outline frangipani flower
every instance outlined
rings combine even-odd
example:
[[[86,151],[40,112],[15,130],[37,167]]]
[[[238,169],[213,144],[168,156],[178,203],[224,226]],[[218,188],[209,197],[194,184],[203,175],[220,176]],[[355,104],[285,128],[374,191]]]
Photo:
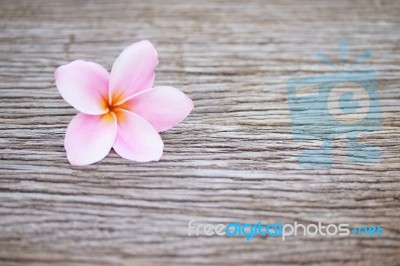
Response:
[[[169,129],[184,120],[193,108],[193,102],[182,92],[175,88],[165,86],[152,88],[155,77],[155,69],[158,63],[158,53],[149,41],[145,40],[133,44],[123,50],[115,62],[110,73],[101,66],[95,63],[78,60],[59,67],[55,73],[56,85],[62,97],[70,104],[80,112],[72,120],[67,128],[64,144],[69,162],[73,165],[88,165],[103,159],[112,148],[122,157],[131,160],[141,162],[157,161],[161,158],[163,151],[163,142],[158,133]]]

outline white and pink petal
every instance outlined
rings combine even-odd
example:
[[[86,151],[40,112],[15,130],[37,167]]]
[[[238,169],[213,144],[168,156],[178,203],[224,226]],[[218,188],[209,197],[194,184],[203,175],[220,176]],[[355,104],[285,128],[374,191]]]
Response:
[[[67,158],[72,165],[88,165],[104,159],[111,149],[115,140],[117,132],[117,122],[115,114],[112,112],[102,115],[89,115],[81,113],[77,114],[71,121],[66,132],[64,145],[67,153]]]
[[[108,88],[109,84],[109,73],[101,66],[95,63],[78,60],[59,67],[55,72],[55,79],[56,85],[62,97],[70,104],[79,111],[87,114],[96,115],[105,114],[108,110],[108,102],[109,92]]]
[[[111,101],[114,105],[120,103],[128,97],[143,90],[152,88],[155,76],[155,69],[158,63],[158,54],[155,48],[150,41],[144,40],[135,43],[124,49],[118,57],[112,67],[110,78],[110,97]]]
[[[149,123],[139,116],[128,111],[120,109],[115,110],[118,122],[117,135],[113,147],[116,152],[123,158],[139,162],[159,161],[163,152],[163,141],[158,133]]]
[[[141,92],[136,95],[124,103],[122,106],[128,110],[140,116],[150,123],[158,132],[166,131],[184,120],[191,112],[194,106],[193,101],[181,91],[175,88],[166,86],[161,86]]]

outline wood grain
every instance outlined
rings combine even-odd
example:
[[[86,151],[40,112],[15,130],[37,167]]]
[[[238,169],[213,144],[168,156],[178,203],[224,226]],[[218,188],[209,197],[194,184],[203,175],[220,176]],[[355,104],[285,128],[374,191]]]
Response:
[[[0,265],[300,265],[400,265],[400,128],[400,1],[259,1],[255,0],[239,1],[36,1],[2,0],[0,8]],[[165,145],[162,161],[155,163],[137,163],[124,160],[113,152],[99,163],[86,167],[71,167],[67,161],[63,143],[66,127],[76,111],[61,98],[55,87],[53,74],[56,67],[75,59],[94,61],[109,69],[123,47],[144,38],[150,39],[158,49],[160,60],[156,80],[156,85],[170,85],[181,89],[193,99],[196,106],[192,114],[180,125],[162,134]],[[295,141],[292,135],[286,89],[287,79],[331,73],[333,69],[315,60],[315,51],[321,51],[339,63],[338,41],[347,38],[349,63],[370,48],[374,54],[359,67],[377,71],[382,119],[382,131],[361,135],[361,141],[379,147],[383,158],[380,164],[348,164],[344,137],[334,141],[334,166],[329,169],[301,169],[296,159],[302,150],[319,146],[319,141]],[[380,224],[384,229],[384,237],[293,237],[284,242],[276,238],[256,238],[249,242],[239,237],[187,236],[189,220],[206,223],[257,222],[347,223],[353,226]]]

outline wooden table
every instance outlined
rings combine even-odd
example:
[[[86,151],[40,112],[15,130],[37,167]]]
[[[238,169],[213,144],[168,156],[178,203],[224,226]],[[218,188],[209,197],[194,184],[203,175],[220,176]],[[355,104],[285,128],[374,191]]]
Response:
[[[400,265],[400,86],[400,1],[297,1],[293,0],[249,1],[32,1],[2,0],[0,4],[0,249],[0,265],[319,265]],[[123,48],[140,39],[150,39],[159,51],[160,63],[157,69],[156,85],[173,85],[191,96],[196,106],[191,115],[180,125],[162,134],[165,146],[161,162],[137,163],[124,160],[113,152],[100,162],[86,167],[73,167],[68,163],[63,145],[65,129],[76,111],[63,100],[55,87],[53,73],[59,65],[78,59],[100,63],[110,70],[115,59]],[[364,51],[372,50],[374,54],[358,67],[377,71],[382,130],[360,135],[360,140],[379,148],[382,158],[379,164],[351,164],[346,161],[346,138],[339,137],[333,141],[333,164],[331,168],[305,169],[298,165],[298,156],[304,149],[318,148],[318,140],[296,141],[292,133],[286,82],[290,79],[339,72],[315,59],[315,52],[325,53],[334,63],[340,64],[339,39],[347,39],[347,63],[354,62]],[[292,237],[284,241],[276,237],[256,237],[248,242],[242,237],[188,236],[188,222],[215,224],[271,222],[298,223],[348,223],[351,227],[379,225],[385,229],[383,236]]]

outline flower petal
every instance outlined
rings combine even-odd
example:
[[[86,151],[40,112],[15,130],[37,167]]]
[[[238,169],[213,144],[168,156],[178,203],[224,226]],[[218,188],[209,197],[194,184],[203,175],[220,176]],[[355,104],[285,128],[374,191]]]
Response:
[[[116,137],[117,127],[117,122],[115,114],[112,112],[102,115],[89,115],[81,113],[77,114],[71,121],[67,129],[65,137],[65,143],[64,143],[69,162],[73,165],[86,165],[94,163],[103,159],[108,154],[111,149]]]
[[[109,74],[102,66],[92,62],[86,62],[81,60],[77,60],[59,67],[55,72],[55,77],[56,85],[62,97],[70,104],[79,111],[87,114],[96,115],[105,114],[108,110],[108,96]]]
[[[126,98],[142,90],[151,88],[153,84],[155,76],[155,69],[158,63],[158,54],[152,43],[144,39],[143,41],[137,42],[124,49],[116,60],[112,68],[110,79],[110,103],[116,104],[121,102]]]
[[[114,150],[122,157],[131,160],[142,162],[157,161],[161,158],[163,151],[163,142],[157,132],[147,121],[135,114],[118,108],[115,112],[116,112],[118,123],[117,137],[113,146]]]
[[[123,104],[120,108],[126,109],[140,116],[150,123],[158,132],[161,132],[169,129],[181,122],[190,114],[194,106],[192,100],[179,90],[173,87],[161,86],[163,87],[158,87],[144,91],[134,96]]]

